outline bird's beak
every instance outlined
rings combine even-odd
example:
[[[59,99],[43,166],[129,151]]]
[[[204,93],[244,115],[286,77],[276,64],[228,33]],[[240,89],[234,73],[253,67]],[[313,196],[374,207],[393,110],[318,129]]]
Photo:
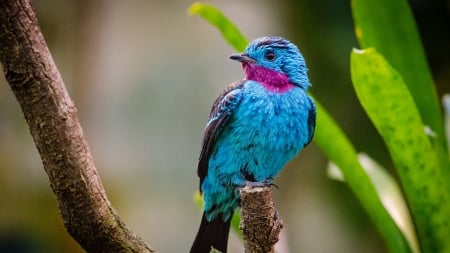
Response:
[[[240,61],[238,62],[245,63],[255,63],[255,60],[244,54],[232,54],[230,57],[230,59]]]

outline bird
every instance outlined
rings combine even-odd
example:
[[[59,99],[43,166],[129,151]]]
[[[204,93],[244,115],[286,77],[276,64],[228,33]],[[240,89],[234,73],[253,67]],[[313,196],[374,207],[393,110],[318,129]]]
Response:
[[[230,58],[241,63],[245,76],[243,80],[234,82],[224,89],[214,102],[205,128],[198,162],[197,173],[200,179],[200,189],[204,202],[203,213],[200,226],[189,253],[209,253],[212,248],[226,253],[230,223],[233,213],[240,203],[239,188],[251,183],[271,184],[275,177],[289,161],[311,142],[314,134],[316,121],[316,108],[314,100],[306,93],[311,84],[307,74],[308,70],[304,58],[296,45],[281,37],[270,36],[258,38],[249,43],[244,52],[231,55]]]

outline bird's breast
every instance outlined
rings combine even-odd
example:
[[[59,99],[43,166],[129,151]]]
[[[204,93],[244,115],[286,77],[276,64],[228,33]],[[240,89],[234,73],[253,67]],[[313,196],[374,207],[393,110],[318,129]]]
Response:
[[[240,185],[244,179],[252,181],[263,181],[269,178],[273,178],[284,166],[290,160],[302,149],[309,139],[308,124],[308,112],[311,105],[305,92],[299,86],[283,93],[273,92],[265,88],[263,84],[253,81],[247,81],[241,91],[242,97],[240,102],[218,139],[208,165],[213,171],[217,171],[218,175],[208,172],[212,177],[216,176],[222,185]]]
[[[264,84],[253,81],[248,81],[244,88],[242,101],[234,116],[232,122],[233,132],[242,140],[247,140],[245,144],[255,147],[260,147],[263,149],[267,149],[283,151],[292,149],[299,150],[304,144],[308,137],[307,122],[309,101],[304,91],[298,87],[294,87],[284,92],[275,92],[266,88]]]

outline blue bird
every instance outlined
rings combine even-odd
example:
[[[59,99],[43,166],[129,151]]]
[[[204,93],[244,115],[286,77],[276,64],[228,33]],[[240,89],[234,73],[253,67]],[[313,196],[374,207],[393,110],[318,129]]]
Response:
[[[204,133],[198,165],[197,173],[200,178],[200,191],[203,195],[204,203],[204,210],[200,227],[191,249],[190,253],[209,253],[212,247],[225,253],[227,249],[228,236],[231,218],[234,211],[239,205],[240,199],[238,188],[249,182],[270,183],[283,167],[307,145],[311,142],[315,130],[316,110],[314,100],[307,95],[307,89],[311,86],[307,74],[307,68],[303,57],[297,47],[287,40],[279,37],[262,37],[251,42],[242,54],[234,54],[229,57],[241,63],[245,74],[245,80],[235,82],[228,86],[214,102]]]

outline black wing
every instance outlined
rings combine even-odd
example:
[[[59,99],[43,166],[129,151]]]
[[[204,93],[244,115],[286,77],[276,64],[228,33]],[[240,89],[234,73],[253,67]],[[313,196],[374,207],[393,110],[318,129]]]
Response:
[[[311,106],[308,112],[308,126],[309,138],[307,142],[305,143],[304,147],[309,144],[312,140],[314,135],[316,122],[316,108],[314,100],[310,97],[308,96],[309,101]]]
[[[240,102],[242,97],[242,88],[245,82],[246,81],[239,81],[231,84],[221,93],[215,101],[212,107],[207,125],[206,126],[202,142],[202,147],[199,159],[197,173],[200,178],[200,187],[207,173],[209,157],[216,143],[217,138],[221,134],[222,130],[233,114]]]

